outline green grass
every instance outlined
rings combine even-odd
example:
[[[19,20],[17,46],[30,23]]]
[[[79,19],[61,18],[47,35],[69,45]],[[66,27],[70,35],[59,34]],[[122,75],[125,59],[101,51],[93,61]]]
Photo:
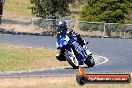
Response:
[[[0,71],[22,70],[40,69],[54,67],[60,66],[64,66],[68,64],[65,62],[61,62],[56,59],[55,56],[57,52],[56,50],[51,50],[42,48],[42,49],[33,48],[29,48],[21,46],[17,46],[5,45],[0,44]]]
[[[27,59],[23,56],[17,54],[6,49],[2,48],[0,50],[0,70],[2,71],[14,68],[14,64],[15,66],[17,62],[18,63]]]

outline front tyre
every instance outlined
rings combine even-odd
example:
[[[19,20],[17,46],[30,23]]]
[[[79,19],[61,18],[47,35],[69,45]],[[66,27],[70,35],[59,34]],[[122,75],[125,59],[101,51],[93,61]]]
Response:
[[[95,64],[95,62],[92,56],[88,56],[85,62],[84,63],[89,67],[93,67]]]
[[[65,53],[66,58],[68,62],[74,69],[78,69],[79,67],[79,63],[75,55],[74,54],[73,50],[71,48],[71,51],[66,50]]]

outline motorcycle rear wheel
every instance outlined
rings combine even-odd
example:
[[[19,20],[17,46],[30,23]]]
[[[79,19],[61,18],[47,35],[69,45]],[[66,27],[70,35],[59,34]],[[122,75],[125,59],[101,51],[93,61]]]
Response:
[[[93,67],[95,64],[95,62],[92,56],[88,56],[88,58],[86,59],[87,60],[83,62],[89,67]]]

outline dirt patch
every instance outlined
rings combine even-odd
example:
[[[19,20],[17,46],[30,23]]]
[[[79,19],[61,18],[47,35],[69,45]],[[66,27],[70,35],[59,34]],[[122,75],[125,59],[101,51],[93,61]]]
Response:
[[[132,84],[131,83],[127,84],[86,84],[83,86],[78,85],[76,81],[76,76],[74,75],[72,76],[59,76],[55,77],[57,76],[47,77],[32,77],[16,78],[0,78],[0,88],[132,88]]]
[[[16,32],[26,32],[35,33],[39,33],[43,32],[43,30],[39,30],[33,29],[32,25],[26,25],[12,24],[2,24],[1,23],[0,28],[2,28],[9,31]]]
[[[55,84],[57,83],[62,84],[60,83],[64,84],[64,83],[69,81],[70,80],[74,80],[75,82],[75,76],[63,76],[65,77],[60,76],[58,77],[34,77],[20,78],[0,78],[0,88],[4,88],[2,87],[7,88],[18,88],[25,87],[29,88],[26,86],[35,86],[40,85]]]

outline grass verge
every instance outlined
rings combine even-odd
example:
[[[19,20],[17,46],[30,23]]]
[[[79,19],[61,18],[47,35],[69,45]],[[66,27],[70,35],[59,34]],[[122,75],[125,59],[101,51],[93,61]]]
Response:
[[[56,50],[53,50],[41,48],[42,49],[34,48],[29,48],[21,46],[14,46],[10,45],[0,44],[0,71],[8,71],[25,70],[37,69],[48,68],[52,67],[63,66],[68,65],[67,62],[61,62],[56,59],[55,56],[57,52]]]
[[[32,16],[31,9],[31,5],[30,0],[6,0],[5,2],[3,15],[8,16],[21,17],[31,17]]]

